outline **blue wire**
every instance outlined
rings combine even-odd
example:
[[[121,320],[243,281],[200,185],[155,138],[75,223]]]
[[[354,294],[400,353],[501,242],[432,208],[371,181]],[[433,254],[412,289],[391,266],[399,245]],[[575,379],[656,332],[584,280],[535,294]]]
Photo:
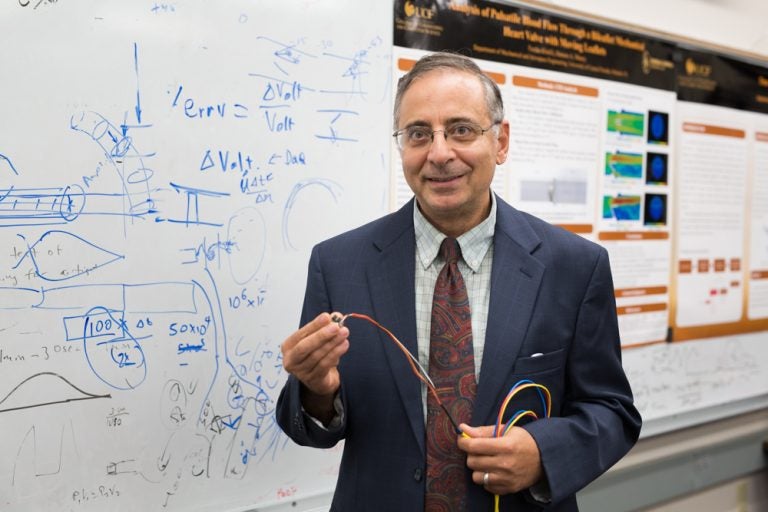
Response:
[[[548,417],[548,411],[545,398],[543,393],[539,387],[535,387],[536,392],[537,392],[542,403],[542,408],[544,413],[543,417]],[[514,392],[518,387],[524,384],[537,384],[532,381],[528,379],[522,379],[513,385],[509,392],[510,393]]]

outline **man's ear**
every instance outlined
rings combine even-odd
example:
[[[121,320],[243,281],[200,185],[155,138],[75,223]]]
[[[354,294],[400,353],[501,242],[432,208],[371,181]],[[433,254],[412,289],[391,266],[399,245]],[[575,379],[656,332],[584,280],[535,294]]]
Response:
[[[500,125],[497,140],[498,146],[496,156],[496,164],[498,165],[502,164],[506,161],[508,153],[510,140],[510,126],[508,120],[504,119]]]

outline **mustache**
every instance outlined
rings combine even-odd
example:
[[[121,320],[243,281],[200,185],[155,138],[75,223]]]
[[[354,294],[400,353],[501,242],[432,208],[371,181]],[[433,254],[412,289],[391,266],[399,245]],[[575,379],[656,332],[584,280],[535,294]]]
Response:
[[[421,173],[425,179],[431,180],[446,181],[468,174],[472,169],[468,168],[467,166],[455,161],[449,161],[440,163],[433,162],[429,162],[422,168]]]
[[[425,179],[437,181],[448,181],[465,175],[469,173],[469,170],[465,169],[454,169],[447,167],[433,167],[423,174]]]

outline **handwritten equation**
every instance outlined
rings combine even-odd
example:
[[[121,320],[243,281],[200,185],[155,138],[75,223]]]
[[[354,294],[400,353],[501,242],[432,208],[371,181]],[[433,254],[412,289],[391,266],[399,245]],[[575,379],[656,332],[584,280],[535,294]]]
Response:
[[[624,356],[624,363],[633,391],[637,406],[646,421],[682,414],[702,408],[732,402],[735,395],[746,401],[761,394],[768,375],[768,367],[759,355],[764,346],[763,333],[758,333],[722,340],[710,340],[687,343],[659,345],[640,350],[628,350]]]
[[[5,433],[0,454],[0,507],[4,510],[134,510],[139,502],[147,509],[185,510],[194,505],[277,503],[333,487],[339,450],[307,454],[291,444],[275,423],[274,407],[285,376],[279,343],[298,324],[309,249],[320,239],[384,213],[384,203],[360,198],[380,198],[388,183],[390,104],[390,53],[379,29],[359,29],[342,36],[314,28],[352,22],[321,11],[312,25],[296,21],[301,2],[287,2],[267,21],[257,7],[223,7],[214,15],[201,1],[147,2],[111,10],[94,1],[75,6],[67,1],[39,0],[0,8],[0,31],[23,40],[30,56],[0,56],[4,74],[18,81],[1,102],[8,106],[0,146],[0,428]],[[212,33],[195,33],[195,20],[206,18]],[[175,30],[185,33],[183,45],[164,37]],[[349,13],[364,9],[349,1]],[[105,28],[121,24],[119,34]]]

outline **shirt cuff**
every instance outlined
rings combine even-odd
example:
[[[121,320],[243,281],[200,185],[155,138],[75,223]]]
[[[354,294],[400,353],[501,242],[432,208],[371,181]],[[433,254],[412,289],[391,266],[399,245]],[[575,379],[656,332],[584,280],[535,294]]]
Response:
[[[541,504],[547,504],[551,502],[551,491],[546,476],[540,481],[533,485],[528,489],[532,499],[537,502]]]
[[[339,393],[337,392],[334,398],[333,405],[335,411],[335,415],[327,425],[325,425],[318,419],[311,415],[302,407],[302,413],[306,416],[319,427],[325,431],[329,431],[337,429],[342,425],[344,418],[344,408]]]

